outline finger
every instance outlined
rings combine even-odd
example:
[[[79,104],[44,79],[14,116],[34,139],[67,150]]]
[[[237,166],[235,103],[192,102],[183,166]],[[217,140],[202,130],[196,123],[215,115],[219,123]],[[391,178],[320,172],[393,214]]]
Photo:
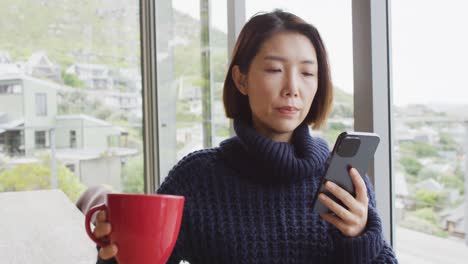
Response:
[[[94,235],[99,239],[104,237],[110,234],[111,232],[111,225],[108,223],[99,223],[94,230]]]
[[[99,211],[97,215],[96,220],[97,223],[102,222],[107,222],[107,220],[106,211],[102,210],[103,211]]]
[[[117,246],[115,244],[111,244],[108,246],[100,248],[99,253],[100,258],[104,260],[107,260],[113,257],[117,254],[118,250]]]
[[[366,184],[365,184],[364,180],[359,173],[355,168],[351,168],[349,172],[356,190],[356,198],[359,202],[364,203],[367,205],[368,201]]]
[[[346,205],[349,210],[351,211],[355,211],[359,206],[357,203],[356,199],[348,192],[336,184],[330,181],[327,181],[325,185],[326,189],[332,193],[335,197],[342,201],[344,205]]]
[[[346,224],[340,219],[336,216],[331,214],[321,213],[320,216],[325,220],[336,227],[337,228],[343,233],[345,233],[346,228]]]
[[[321,217],[328,222],[333,225],[345,235],[350,237],[354,237],[360,235],[362,232],[362,230],[358,228],[348,225],[337,217],[333,215],[329,214],[322,214],[324,213],[320,214]]]
[[[319,196],[319,198],[325,206],[331,210],[334,213],[342,220],[348,222],[354,222],[353,219],[354,219],[352,214],[345,208],[331,199],[331,198],[326,195],[322,193]]]

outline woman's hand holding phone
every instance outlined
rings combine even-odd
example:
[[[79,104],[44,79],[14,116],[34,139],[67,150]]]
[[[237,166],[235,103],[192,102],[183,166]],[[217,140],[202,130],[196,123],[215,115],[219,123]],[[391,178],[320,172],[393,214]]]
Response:
[[[346,236],[353,237],[360,235],[366,227],[368,214],[368,199],[366,186],[363,179],[355,168],[350,168],[349,173],[356,191],[356,198],[348,192],[331,181],[327,181],[325,185],[326,189],[348,207],[348,209],[339,204],[323,193],[319,194],[319,198],[324,205],[334,213],[321,213],[320,216],[325,220],[336,227]]]

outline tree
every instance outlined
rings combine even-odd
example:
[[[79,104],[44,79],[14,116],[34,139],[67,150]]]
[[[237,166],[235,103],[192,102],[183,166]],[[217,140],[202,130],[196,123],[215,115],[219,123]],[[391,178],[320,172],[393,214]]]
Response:
[[[66,73],[65,71],[62,71],[62,78],[65,84],[69,86],[77,88],[81,88],[85,87],[85,83],[79,79],[76,75]]]
[[[22,164],[10,169],[3,171],[0,175],[0,192],[13,191],[23,191],[47,189],[51,189],[51,171],[50,166],[46,159],[42,163]],[[70,199],[74,204],[81,194],[85,191],[86,187],[80,181],[71,171],[61,164],[57,164],[57,178],[58,188],[62,190]]]
[[[400,164],[403,165],[404,168],[406,172],[412,175],[418,175],[418,174],[422,167],[421,163],[416,159],[411,157],[404,157],[400,159]]]
[[[439,221],[438,217],[434,211],[433,208],[428,207],[424,207],[424,208],[419,209],[412,212],[414,216],[419,217],[417,218],[423,219],[435,225],[438,225]]]
[[[432,207],[430,208],[442,209],[446,202],[446,198],[447,198],[445,193],[435,192],[425,190],[421,189],[416,192],[415,198],[417,206],[417,208]]]
[[[144,177],[143,158],[141,155],[134,157],[130,158],[124,167],[122,171],[123,187],[123,191],[129,193],[144,193]]]
[[[456,174],[446,174],[441,177],[441,183],[443,183],[446,187],[455,189],[459,190],[462,195],[464,192],[464,179],[458,175]]]
[[[439,137],[440,137],[439,141],[442,146],[442,149],[447,151],[456,150],[457,148],[457,144],[456,142],[450,134],[443,132],[441,132]]]
[[[420,169],[417,175],[418,180],[421,181],[431,178],[434,179],[439,180],[440,176],[440,172],[433,170],[429,168],[424,168]]]
[[[436,214],[432,208],[422,208],[415,211],[410,212],[405,218],[397,223],[401,226],[413,230],[439,236],[440,237],[447,237],[447,233],[439,226],[438,218]]]
[[[88,101],[85,94],[81,91],[77,90],[73,91],[59,91],[58,96],[59,96],[58,105],[58,114],[62,115],[67,114],[74,114],[81,113],[84,111],[84,107],[88,104]]]
[[[417,156],[418,157],[436,157],[438,156],[438,152],[437,148],[433,146],[426,143],[420,142],[404,142],[400,144],[401,151],[409,154],[413,154]]]

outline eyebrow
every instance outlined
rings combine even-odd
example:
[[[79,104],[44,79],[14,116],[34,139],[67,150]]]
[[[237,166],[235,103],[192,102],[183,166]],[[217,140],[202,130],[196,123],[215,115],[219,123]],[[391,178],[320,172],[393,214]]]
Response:
[[[287,60],[286,58],[278,56],[270,55],[268,55],[264,57],[264,60],[273,60],[277,61],[286,62]],[[302,60],[301,63],[306,64],[316,64],[315,60]]]

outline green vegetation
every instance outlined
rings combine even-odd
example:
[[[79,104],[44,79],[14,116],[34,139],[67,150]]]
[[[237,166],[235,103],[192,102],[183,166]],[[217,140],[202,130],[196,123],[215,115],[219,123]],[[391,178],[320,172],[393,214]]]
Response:
[[[440,140],[439,138],[439,142],[441,145],[442,150],[449,151],[453,151],[457,149],[457,144],[451,135],[443,132],[439,134]]]
[[[417,156],[418,158],[431,157],[438,157],[438,151],[437,147],[434,146],[427,143],[421,142],[404,142],[400,144],[401,151],[405,154]]]
[[[447,196],[445,193],[428,191],[423,189],[421,189],[416,192],[415,196],[416,208],[423,208],[428,207],[435,208],[440,210],[441,209],[445,206],[447,205]]]
[[[432,169],[428,168],[425,167],[420,170],[417,176],[418,181],[422,181],[428,179],[432,179],[439,180],[441,173]]]
[[[409,212],[407,216],[399,223],[400,226],[417,231],[422,232],[429,234],[438,236],[444,238],[445,238],[449,235],[439,226],[439,224],[433,220],[437,220],[437,217],[431,208],[423,208],[413,212]]]
[[[412,157],[404,157],[400,159],[400,164],[402,164],[406,172],[407,173],[413,175],[417,175],[421,169],[422,167],[421,163],[416,159]]]
[[[140,155],[135,157],[130,158],[125,165],[122,170],[123,191],[127,193],[144,193],[144,168],[143,157],[144,156]]]
[[[83,88],[85,85],[85,83],[79,79],[78,78],[77,76],[70,74],[69,74],[64,71],[62,71],[62,78],[64,82],[64,84],[72,87],[79,88]]]
[[[190,102],[188,101],[178,101],[177,104],[177,110],[176,121],[178,122],[185,123],[189,122],[198,123],[202,121],[202,119],[201,115],[195,114],[190,111]]]
[[[44,158],[41,163],[29,164],[21,164],[11,169],[3,171],[0,175],[0,192],[17,191],[25,191],[47,189],[51,189],[51,171],[49,158]],[[60,163],[57,163],[57,178],[58,188],[60,189],[69,197],[71,201],[75,203],[79,197],[85,190],[86,188],[73,173]]]

